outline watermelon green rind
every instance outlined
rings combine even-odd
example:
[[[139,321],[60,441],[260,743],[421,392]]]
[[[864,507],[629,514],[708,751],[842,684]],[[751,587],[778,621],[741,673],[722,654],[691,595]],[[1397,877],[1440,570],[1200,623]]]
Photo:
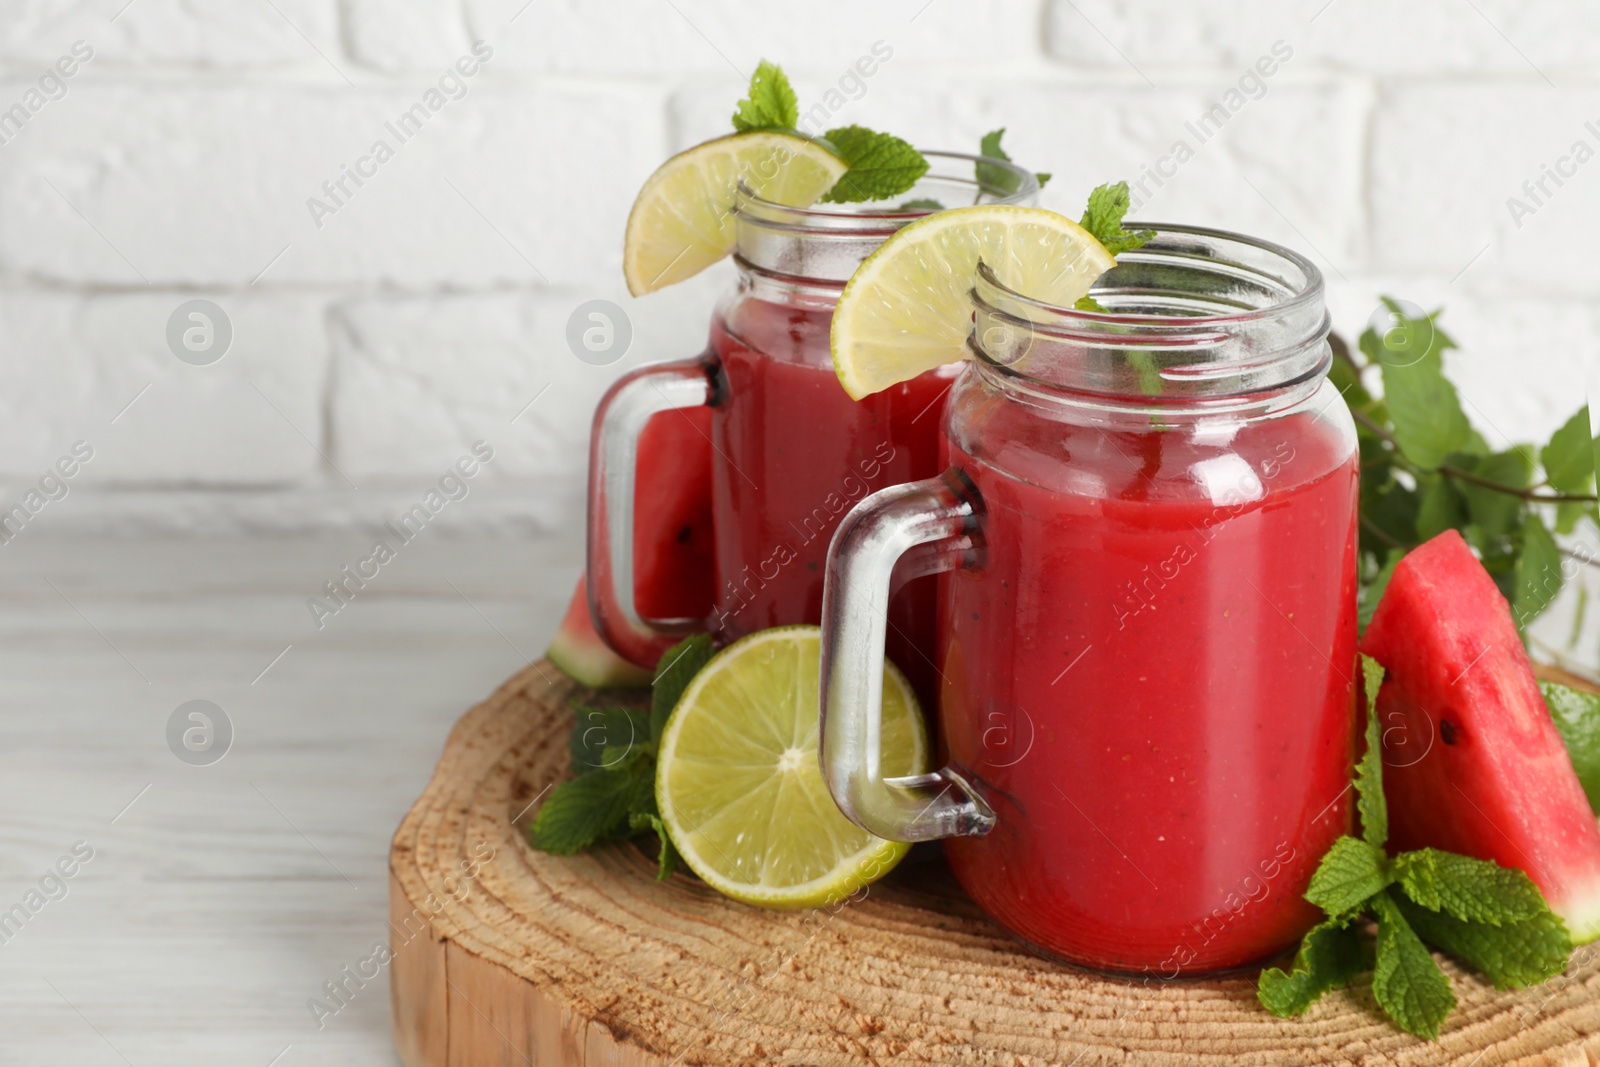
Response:
[[[1566,923],[1574,945],[1582,945],[1600,939],[1600,889],[1591,888],[1587,892],[1569,896],[1562,907],[1557,907],[1551,902],[1552,909]]]
[[[1360,647],[1388,670],[1377,706],[1385,744],[1384,778],[1390,821],[1389,848],[1393,853],[1432,846],[1525,870],[1580,945],[1600,937],[1600,830],[1534,676],[1505,599],[1460,535],[1451,529],[1413,551],[1399,564]]]
[[[587,601],[585,579],[580,579],[562,623],[545,654],[547,660],[577,682],[593,689],[642,688],[651,685],[653,672],[638,666],[617,655],[603,642],[593,626]]]

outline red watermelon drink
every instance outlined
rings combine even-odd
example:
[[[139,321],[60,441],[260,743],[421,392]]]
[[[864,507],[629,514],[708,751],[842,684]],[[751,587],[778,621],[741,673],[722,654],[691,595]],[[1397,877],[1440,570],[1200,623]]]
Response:
[[[714,365],[727,401],[713,408],[713,513],[716,523],[717,586],[713,630],[730,640],[761,629],[820,619],[826,549],[840,520],[859,500],[879,489],[934,474],[941,468],[939,428],[945,399],[955,379],[954,369],[930,372],[858,402],[845,395],[829,360],[827,333],[831,317],[827,309],[789,307],[759,299],[736,300],[713,324]],[[935,585],[930,580],[905,588],[891,603],[888,654],[925,694],[932,694]]]
[[[849,399],[832,370],[828,336],[834,305],[855,268],[897,230],[930,212],[927,207],[900,209],[902,199],[956,204],[1030,202],[1038,192],[1033,174],[997,159],[983,162],[1008,172],[1017,191],[1001,195],[975,182],[976,156],[928,152],[931,172],[893,206],[853,204],[794,209],[742,194],[736,210],[738,284],[714,315],[709,351],[697,359],[648,367],[622,378],[600,403],[591,444],[589,539],[590,596],[598,630],[610,646],[635,663],[650,664],[681,634],[707,629],[725,641],[768,627],[820,621],[826,552],[835,528],[854,504],[877,489],[938,472],[942,404],[955,372],[935,371],[860,402]],[[709,618],[651,618],[623,594],[632,583],[623,546],[636,536],[632,515],[611,502],[632,499],[638,432],[653,414],[709,405],[715,573]],[[920,581],[900,591],[891,609],[890,654],[927,699],[934,695],[934,583]]]
[[[984,909],[1029,942],[1099,968],[1177,973],[1235,966],[1273,956],[1321,917],[1301,895],[1326,848],[1347,828],[1351,717],[1350,665],[1355,643],[1355,467],[1346,436],[1309,409],[1241,426],[1221,441],[1175,427],[1165,432],[1064,425],[983,412],[1005,390],[976,372],[953,402],[950,458],[984,508],[985,562],[981,573],[956,572],[944,579],[942,729],[950,757],[980,780],[998,821],[988,836],[952,838],[946,849],[961,882]],[[1003,439],[1002,456],[985,446]]]
[[[835,800],[860,825],[891,840],[943,838],[954,875],[986,912],[1036,950],[1094,969],[1172,978],[1244,967],[1279,955],[1322,917],[1302,896],[1323,853],[1351,825],[1356,629],[1357,448],[1353,421],[1326,375],[1331,359],[1319,272],[1302,257],[1264,242],[1213,231],[1163,226],[1146,246],[1121,254],[1094,294],[1111,312],[1102,316],[1028,301],[979,270],[971,362],[950,395],[944,427],[949,468],[942,478],[893,489],[857,508],[841,528],[830,561],[824,625],[823,762]],[[853,681],[872,672],[875,579],[906,544],[943,545],[950,570],[939,578],[940,728],[950,764],[926,785],[874,780],[861,725],[874,715],[873,698]]]

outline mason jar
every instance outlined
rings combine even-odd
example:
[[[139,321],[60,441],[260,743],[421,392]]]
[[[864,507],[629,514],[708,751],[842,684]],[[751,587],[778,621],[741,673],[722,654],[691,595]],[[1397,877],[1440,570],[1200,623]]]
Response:
[[[691,360],[647,366],[624,377],[604,396],[594,419],[590,463],[588,590],[597,631],[617,652],[642,665],[652,665],[666,647],[686,633],[708,630],[724,642],[772,626],[820,622],[825,551],[836,528],[852,505],[879,488],[935,474],[940,468],[939,420],[957,368],[937,369],[859,402],[846,395],[832,368],[828,334],[839,293],[860,263],[897,230],[941,206],[1034,202],[1039,185],[1030,171],[984,158],[985,183],[978,180],[978,156],[929,151],[930,173],[893,203],[785,207],[740,191],[735,209],[737,282],[713,313],[708,350]],[[709,441],[715,583],[705,618],[644,618],[635,606],[632,565],[635,553],[635,472],[640,436],[653,419],[682,419],[698,418]],[[927,697],[933,692],[934,584],[924,581],[905,588],[890,605],[890,655]]]
[[[973,293],[971,356],[948,402],[942,429],[946,468],[941,477],[882,490],[853,508],[830,547],[824,611],[822,753],[828,784],[843,813],[870,832],[899,841],[941,838],[954,873],[980,908],[1040,951],[1094,969],[1174,977],[1243,967],[1280,955],[1322,917],[1302,896],[1321,855],[1351,825],[1356,643],[1358,460],[1354,421],[1327,375],[1331,360],[1321,275],[1303,256],[1258,239],[1192,227],[1156,226],[1156,237],[1101,278],[1093,294],[1106,314],[1049,306],[1010,289],[982,266]],[[939,726],[949,765],[920,778],[884,780],[877,773],[885,592],[897,560],[911,549],[939,565]]]

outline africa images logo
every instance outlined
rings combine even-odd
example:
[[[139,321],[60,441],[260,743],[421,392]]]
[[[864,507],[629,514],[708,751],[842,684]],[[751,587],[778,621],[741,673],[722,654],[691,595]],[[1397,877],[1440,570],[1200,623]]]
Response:
[[[471,56],[463,55],[437,79],[437,83],[424,91],[419,101],[383,125],[387,136],[374,140],[367,153],[356,159],[353,165],[341,164],[338,175],[321,183],[322,197],[310,196],[306,203],[312,222],[320,231],[326,217],[338,214],[367,182],[378,175],[380,166],[395,158],[398,148],[416,137],[433,115],[441,111],[452,101],[458,101],[468,96],[469,88],[466,80],[476,75],[493,56],[494,50],[487,42],[479,41],[473,44]]]

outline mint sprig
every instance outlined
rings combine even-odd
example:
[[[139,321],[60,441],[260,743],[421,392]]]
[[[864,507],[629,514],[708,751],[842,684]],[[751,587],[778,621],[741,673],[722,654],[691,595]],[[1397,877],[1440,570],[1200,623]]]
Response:
[[[1499,925],[1465,921],[1443,912],[1430,910],[1401,895],[1394,901],[1421,938],[1481,972],[1500,989],[1516,989],[1539,983],[1563,971],[1571,949],[1570,937],[1562,921],[1547,910],[1527,920]]]
[[[979,161],[975,165],[975,178],[984,191],[1001,195],[1014,194],[1020,186],[1022,180],[1009,168]],[[1011,163],[1011,158],[1000,145],[1005,131],[1003,126],[984,135],[980,143],[980,156]],[[1041,190],[1050,181],[1052,174],[1045,172],[1035,172],[1035,177]]]
[[[823,137],[850,168],[821,199],[825,202],[839,203],[860,202],[890,198],[911,189],[929,169],[929,163],[919,151],[903,139],[856,125],[828,130]]]
[[[1298,1017],[1328,991],[1345,986],[1370,965],[1360,938],[1348,918],[1328,919],[1306,934],[1289,972],[1274,968],[1262,971],[1258,984],[1258,999],[1269,1011],[1280,1017]]]
[[[1114,256],[1142,246],[1155,236],[1154,230],[1126,231],[1121,224],[1131,204],[1128,184],[1124,181],[1099,185],[1091,193],[1080,224]],[[1074,304],[1075,310],[1106,314],[1111,313],[1087,293]],[[1159,377],[1152,365],[1148,373],[1155,377],[1143,391],[1148,395],[1159,395],[1161,391]]]
[[[528,832],[531,847],[554,854],[568,855],[608,842],[654,832],[659,839],[658,880],[665,880],[679,867],[679,856],[663,826],[655,803],[654,782],[658,747],[667,719],[689,684],[715,653],[709,635],[694,635],[668,650],[660,659],[652,687],[649,714],[621,707],[579,709],[568,740],[572,769],[576,777],[555,787],[540,807]]]
[[[1375,895],[1365,907],[1377,924],[1376,954],[1372,989],[1379,1006],[1403,1029],[1417,1036],[1437,1041],[1440,1026],[1457,1004],[1448,980],[1427,948],[1401,912],[1393,896],[1386,892]]]
[[[666,881],[682,864],[681,857],[671,840],[658,813],[654,811],[633,813],[630,817],[630,830],[638,834],[653,832],[659,840],[658,865],[657,881]]]
[[[1090,194],[1080,225],[1092,235],[1114,256],[1140,247],[1156,236],[1153,230],[1127,231],[1121,225],[1131,203],[1129,187],[1126,181],[1097,186]]]
[[[1363,354],[1380,368],[1387,412],[1393,423],[1396,441],[1412,462],[1425,471],[1436,471],[1452,454],[1484,455],[1487,449],[1465,414],[1457,389],[1444,375],[1442,353],[1460,346],[1436,324],[1437,311],[1420,320],[1407,319],[1397,302],[1384,298],[1387,308],[1405,324],[1390,330],[1381,341],[1371,328],[1357,342]]]
[[[1387,843],[1388,829],[1387,805],[1382,783],[1381,731],[1378,715],[1378,700],[1386,671],[1373,657],[1362,655],[1360,659],[1366,714],[1363,755],[1357,765],[1354,780],[1364,840],[1375,849],[1382,850]]]
[[[556,787],[541,805],[530,831],[530,842],[536,849],[565,856],[585,850],[597,843],[628,835],[630,815],[651,803],[653,782],[647,763],[636,755],[617,768],[600,770],[581,775]]]
[[[686,639],[668,650],[659,660],[652,688],[649,734],[652,756],[665,728],[669,716],[694,677],[708,663],[715,653],[710,635],[698,634]]]
[[[828,130],[821,139],[850,168],[820,200],[834,204],[886,199],[910,190],[930,167],[925,157],[902,138],[854,125]],[[779,66],[763,59],[752,76],[747,96],[738,102],[731,122],[738,133],[773,129],[794,132],[799,122],[799,101],[787,77]]]
[[[625,707],[590,707],[577,709],[575,724],[569,735],[570,766],[575,774],[584,775],[598,770],[615,769],[628,758],[636,743],[648,739],[649,725],[635,712]]]
[[[1441,911],[1465,922],[1501,925],[1533,919],[1549,911],[1543,896],[1522,871],[1509,869],[1460,855],[1430,848],[1399,854],[1392,863],[1394,876],[1408,897],[1419,905],[1436,912]]]
[[[787,77],[780,67],[763,59],[752,76],[747,97],[739,101],[731,120],[736,131],[743,132],[765,129],[794,129],[798,124],[799,110],[797,97]]]
[[[1420,849],[1389,857],[1384,850],[1389,821],[1382,783],[1381,741],[1377,708],[1385,671],[1373,658],[1361,656],[1366,710],[1365,748],[1354,780],[1363,837],[1340,836],[1322,858],[1304,897],[1325,911],[1329,918],[1306,935],[1290,969],[1265,968],[1258,979],[1258,1000],[1280,1018],[1300,1015],[1328,991],[1348,985],[1367,966],[1366,951],[1352,924],[1364,914],[1376,924],[1372,988],[1377,1003],[1402,1030],[1434,1041],[1456,1002],[1450,983],[1427,947],[1429,943],[1488,976],[1499,988],[1521,988],[1563,972],[1573,945],[1566,929],[1527,874],[1491,862],[1433,849]]]
[[[1592,492],[1594,485],[1594,446],[1590,436],[1590,427],[1587,409],[1580,409],[1558,430],[1541,452],[1540,459],[1545,471],[1547,483],[1558,492],[1577,495]]]
[[[1334,358],[1329,379],[1342,393],[1357,423],[1361,455],[1360,534],[1363,622],[1369,619],[1393,566],[1408,550],[1448,529],[1457,529],[1473,547],[1511,605],[1519,627],[1524,629],[1555,601],[1571,571],[1555,535],[1573,533],[1583,521],[1600,521],[1596,506],[1595,459],[1600,443],[1591,433],[1587,406],[1567,419],[1544,446],[1524,442],[1496,454],[1468,416],[1461,397],[1445,371],[1445,356],[1458,345],[1439,325],[1440,311],[1422,312],[1386,295],[1382,299],[1385,322],[1366,328],[1354,349],[1331,335]],[[1382,394],[1367,385],[1381,378]]]
[[[1369,899],[1380,893],[1396,879],[1388,858],[1381,848],[1367,841],[1348,836],[1340,836],[1323,857],[1304,895],[1305,899],[1321,908],[1331,917],[1349,917],[1360,911]]]

